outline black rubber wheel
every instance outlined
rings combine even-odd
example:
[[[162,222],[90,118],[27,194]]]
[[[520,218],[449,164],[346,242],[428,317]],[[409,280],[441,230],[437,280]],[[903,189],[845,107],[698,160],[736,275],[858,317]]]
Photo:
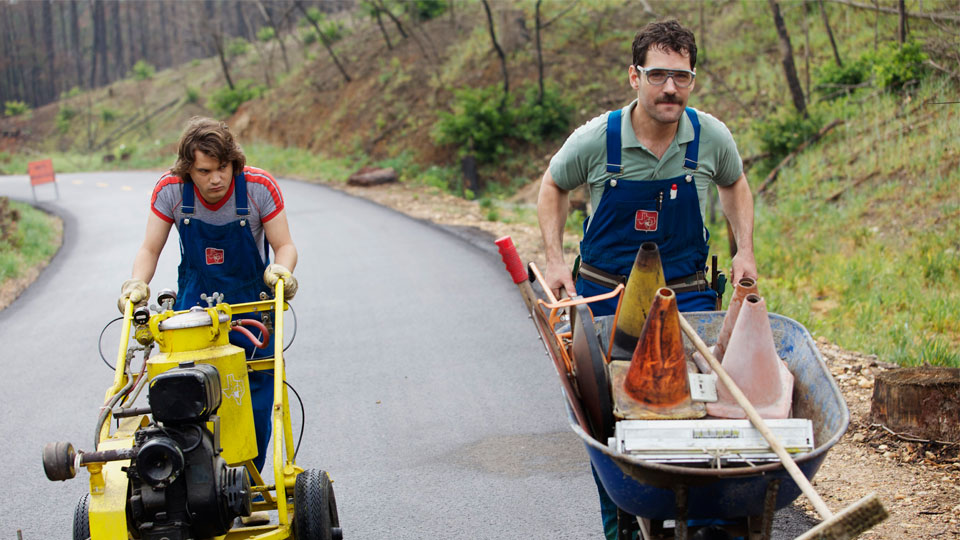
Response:
[[[75,510],[73,520],[73,540],[89,540],[91,535],[89,524],[89,493],[83,495],[80,499]]]
[[[342,532],[339,526],[339,520],[333,488],[326,472],[318,469],[309,469],[297,475],[294,493],[294,528],[297,540],[336,540],[342,538]]]

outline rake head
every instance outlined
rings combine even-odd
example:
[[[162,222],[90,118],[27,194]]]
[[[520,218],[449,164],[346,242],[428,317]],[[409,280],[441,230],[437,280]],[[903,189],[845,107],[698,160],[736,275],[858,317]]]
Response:
[[[871,493],[855,503],[845,508],[795,539],[798,540],[848,540],[853,539],[886,519],[889,515],[877,497],[875,493]]]

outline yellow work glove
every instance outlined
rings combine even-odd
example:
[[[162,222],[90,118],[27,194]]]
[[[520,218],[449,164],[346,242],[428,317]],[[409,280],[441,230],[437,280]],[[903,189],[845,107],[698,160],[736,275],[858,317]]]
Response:
[[[263,278],[266,285],[272,289],[275,288],[277,281],[282,278],[284,281],[284,300],[291,300],[296,294],[298,287],[298,283],[296,279],[292,274],[285,266],[273,263],[269,265],[264,272]]]
[[[122,285],[121,290],[121,294],[118,300],[118,308],[121,313],[124,313],[127,300],[131,300],[136,307],[147,302],[149,298],[150,293],[148,285],[144,281],[137,279],[128,279]]]

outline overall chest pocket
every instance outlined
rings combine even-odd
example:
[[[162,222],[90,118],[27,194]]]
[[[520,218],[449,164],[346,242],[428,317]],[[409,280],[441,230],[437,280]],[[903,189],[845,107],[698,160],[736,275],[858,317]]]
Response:
[[[620,201],[616,203],[616,223],[615,228],[621,242],[637,246],[644,242],[655,242],[661,252],[667,250],[674,236],[676,216],[676,205],[671,204],[665,191],[663,194],[655,193],[652,198],[642,200]]]

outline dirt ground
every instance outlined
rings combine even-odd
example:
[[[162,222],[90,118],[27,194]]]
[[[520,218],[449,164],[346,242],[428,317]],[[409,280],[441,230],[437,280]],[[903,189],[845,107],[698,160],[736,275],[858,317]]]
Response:
[[[873,540],[916,539],[960,539],[960,445],[910,441],[908,435],[890,433],[882,426],[872,424],[869,418],[874,379],[881,371],[896,369],[896,365],[880,361],[874,356],[845,350],[821,338],[817,344],[829,368],[836,379],[850,410],[851,420],[847,433],[829,452],[814,481],[815,488],[832,510],[837,512],[874,491],[891,516],[885,521],[860,537]],[[539,232],[533,225],[487,221],[482,208],[476,203],[446,194],[430,195],[402,183],[370,188],[334,186],[354,195],[366,198],[418,218],[444,225],[469,228],[487,233],[490,241],[504,235],[511,235],[523,260],[544,264]],[[815,518],[813,507],[802,497],[793,503]]]
[[[960,444],[911,441],[908,435],[889,432],[885,427],[871,423],[869,417],[874,378],[884,370],[897,369],[896,365],[880,361],[874,356],[845,350],[821,338],[818,342],[819,349],[840,387],[850,410],[851,420],[848,432],[830,451],[813,484],[835,513],[874,491],[890,514],[888,520],[860,537],[866,539],[960,539]],[[479,204],[446,194],[430,194],[402,183],[363,189],[334,183],[333,187],[395,209],[414,217],[447,226],[461,227],[473,232],[470,236],[487,235],[490,241],[504,235],[511,235],[525,261],[543,262],[539,231],[532,225],[487,221]],[[6,284],[0,290],[0,311],[14,300],[39,274],[41,266],[22,278]],[[812,506],[802,496],[795,504],[814,517]]]

